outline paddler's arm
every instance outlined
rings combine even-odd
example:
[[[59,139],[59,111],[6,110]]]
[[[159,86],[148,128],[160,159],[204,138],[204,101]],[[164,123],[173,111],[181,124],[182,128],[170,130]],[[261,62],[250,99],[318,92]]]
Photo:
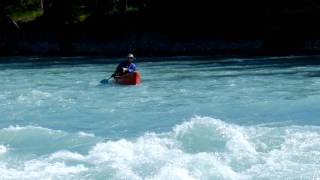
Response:
[[[111,76],[111,77],[115,78],[116,74],[117,76],[118,70],[118,66],[117,68]]]
[[[120,72],[122,69],[122,64],[120,63],[117,67],[115,71],[114,72],[111,77],[115,78],[117,75],[118,74],[122,72]]]

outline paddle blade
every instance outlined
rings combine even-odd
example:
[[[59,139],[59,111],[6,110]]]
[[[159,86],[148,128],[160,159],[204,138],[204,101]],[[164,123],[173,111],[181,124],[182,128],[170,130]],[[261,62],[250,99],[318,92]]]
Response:
[[[102,84],[108,84],[108,79],[104,79],[99,82]]]

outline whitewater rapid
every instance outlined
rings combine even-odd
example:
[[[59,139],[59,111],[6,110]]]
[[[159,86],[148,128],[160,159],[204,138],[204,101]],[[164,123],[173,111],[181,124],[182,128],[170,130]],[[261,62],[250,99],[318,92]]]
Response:
[[[317,56],[308,57],[230,58],[213,59],[206,57],[139,58],[136,63],[142,75],[142,84],[138,86],[121,86],[111,82],[106,85],[99,84],[100,80],[111,74],[120,59],[86,58],[41,58],[13,57],[0,64],[0,180],[25,180],[42,179],[49,180],[70,179],[75,180],[116,179],[162,180],[173,179],[218,179],[251,180],[320,179],[320,64]]]
[[[289,126],[279,127],[257,126],[242,126],[226,123],[218,119],[207,117],[195,117],[190,120],[176,126],[169,132],[159,134],[155,133],[147,133],[140,137],[129,140],[123,139],[112,141],[81,132],[74,134],[38,127],[8,127],[0,130],[0,142],[4,145],[0,145],[0,173],[2,179],[298,179],[312,179],[319,178],[320,160],[320,128],[311,126]],[[97,142],[89,147],[87,151],[78,152],[71,147],[87,145],[94,141]],[[37,157],[31,149],[45,149],[49,146],[56,147],[49,152],[39,153]],[[31,141],[45,142],[35,147],[30,146]],[[15,159],[22,151],[25,151],[22,159]],[[69,150],[65,149],[63,144],[68,144]]]

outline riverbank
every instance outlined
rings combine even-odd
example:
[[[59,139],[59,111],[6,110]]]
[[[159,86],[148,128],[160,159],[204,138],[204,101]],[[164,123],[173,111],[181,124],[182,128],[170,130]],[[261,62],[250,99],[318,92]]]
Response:
[[[50,24],[43,19],[27,23],[17,23],[7,16],[0,20],[0,56],[96,56],[121,57],[125,54],[131,52],[140,56],[188,56],[237,55],[258,56],[301,55],[309,55],[320,54],[320,37],[313,35],[305,35],[297,34],[297,30],[293,28],[292,32],[286,28],[279,30],[270,30],[273,26],[268,27],[254,28],[246,27],[249,31],[235,29],[231,31],[228,27],[220,27],[220,31],[211,29],[205,28],[204,32],[200,29],[194,27],[184,30],[176,25],[169,29],[170,25],[159,27],[148,27],[147,25],[135,24],[130,29],[126,29],[125,25],[130,21],[117,18],[95,22],[90,21],[77,24],[64,24],[60,25],[54,24]],[[110,26],[122,22],[114,27]]]
[[[226,55],[237,55],[260,56],[291,55],[312,55],[320,53],[320,40],[306,41],[296,48],[280,50],[276,50],[266,47],[266,42],[262,40],[250,40],[228,41],[219,40],[199,41],[191,41],[177,42],[165,40],[156,41],[152,40],[144,40],[140,41],[138,40],[99,42],[92,42],[88,41],[80,42],[42,41],[21,40],[14,42],[4,43],[0,44],[0,56],[100,56],[115,57],[132,52],[141,56],[185,56]]]
[[[79,31],[75,31],[76,27],[74,27],[68,31],[61,32],[57,30],[52,31],[46,30],[41,30],[34,32],[33,28],[23,27],[21,31],[15,27],[7,28],[7,32],[0,34],[0,56],[94,56],[121,57],[125,54],[131,52],[140,56],[190,56],[235,55],[258,56],[298,55],[309,55],[320,54],[320,40],[316,38],[305,39],[301,40],[290,40],[286,38],[274,37],[237,38],[233,37],[223,38],[216,38],[209,36],[199,34],[190,36],[186,35],[180,36],[170,34],[150,32],[117,32],[97,30],[91,32],[87,30]]]
[[[0,29],[0,56],[96,56],[121,57],[125,54],[131,52],[140,56],[190,56],[235,55],[258,56],[301,55],[309,55],[320,54],[320,38],[314,37],[302,37],[294,39],[290,38],[292,36],[285,36],[283,32],[271,33],[270,32],[265,35],[243,36],[233,36],[229,33],[223,35],[215,36],[208,34],[202,34],[198,31],[194,32],[184,32],[176,30],[172,30],[166,33],[161,31],[131,30],[116,30],[124,28],[111,29],[104,26],[85,24],[46,27],[44,27],[43,22],[18,25],[8,17],[1,20],[4,28]]]
[[[84,1],[67,2],[61,1],[45,1],[29,0],[25,2],[13,2],[1,3],[0,10],[0,56],[122,56],[128,52],[132,52],[141,56],[226,55],[268,55],[272,56],[285,55],[301,55],[320,54],[320,28],[316,23],[320,16],[319,6],[315,0],[312,4],[302,2],[293,6],[283,6],[277,2],[260,3],[246,2],[220,2],[212,6],[212,2],[195,3],[174,1],[107,1],[90,2]]]
[[[129,52],[132,52],[141,56],[165,56],[188,55],[210,55],[233,54],[258,54],[262,49],[263,43],[260,41],[237,41],[233,42],[217,41],[206,41],[208,42],[200,41],[177,42],[165,41],[154,41],[150,40],[142,41],[131,40],[127,41],[101,42],[59,42],[37,41],[29,41],[19,41],[18,42],[2,48],[1,55],[13,56],[22,55],[35,55],[58,56],[110,56],[120,56]]]

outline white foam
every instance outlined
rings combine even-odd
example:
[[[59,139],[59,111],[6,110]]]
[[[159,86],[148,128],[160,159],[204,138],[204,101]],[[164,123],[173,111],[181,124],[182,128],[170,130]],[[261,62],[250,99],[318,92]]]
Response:
[[[9,126],[8,128],[4,128],[1,130],[8,131],[30,131],[28,130],[32,131],[36,130],[40,131],[44,131],[50,134],[57,133],[63,133],[63,131],[58,130],[54,130],[47,128],[46,128],[39,126],[34,126],[30,125],[26,126],[21,126],[17,125],[15,126]]]
[[[49,160],[74,160],[81,161],[85,160],[85,157],[84,156],[80,154],[75,152],[63,151],[58,151],[60,152],[53,153],[53,154],[49,156]]]
[[[197,178],[192,176],[186,169],[179,167],[168,165],[170,166],[166,166],[160,169],[160,172],[154,177],[150,179],[159,180],[175,180],[179,179],[184,180],[196,180]]]
[[[80,172],[87,171],[88,169],[82,165],[70,166],[68,166],[63,163],[58,162],[54,163],[48,163],[41,161],[29,161],[25,163],[25,171],[30,172],[35,172],[42,171],[44,172],[39,174],[48,175],[52,175],[56,176],[72,174],[76,174]]]
[[[77,133],[79,134],[78,135],[81,137],[95,137],[95,135],[91,133],[86,133],[81,131]]]
[[[43,98],[47,98],[52,96],[51,93],[46,92],[38,90],[32,90],[31,93],[33,97]]]
[[[66,164],[58,162],[54,163],[36,160],[31,160],[33,161],[28,161],[24,163],[21,167],[15,168],[10,168],[8,164],[5,164],[1,163],[0,165],[0,169],[1,179],[5,179],[7,180],[11,179],[18,180],[24,180],[43,179],[47,180],[56,179],[70,179],[76,175],[84,172],[88,170],[89,169],[83,166],[84,165],[67,166]]]
[[[196,179],[209,177],[211,176],[216,178],[219,177],[229,179],[238,179],[242,177],[235,172],[228,166],[226,161],[211,153],[189,154],[182,151],[175,145],[175,140],[163,137],[161,138],[154,134],[148,134],[132,142],[125,140],[113,141],[109,141],[105,143],[99,143],[90,151],[86,161],[93,163],[98,166],[106,166],[115,170],[119,176],[136,179],[142,178],[151,179]]]
[[[18,162],[14,167],[0,161],[0,174],[7,179],[18,179],[22,177],[28,179],[103,179],[107,178],[114,179],[205,179],[284,179],[289,177],[293,179],[311,179],[320,170],[320,127],[297,126],[267,127],[259,125],[255,126],[240,126],[209,117],[195,117],[190,120],[174,127],[172,131],[160,134],[149,133],[132,140],[125,139],[97,143],[85,154],[73,151],[61,150],[27,161]],[[46,128],[36,127],[18,127],[7,128],[15,131],[23,129]],[[79,133],[75,134],[63,133],[69,136],[84,139]],[[86,132],[83,137],[87,137]]]
[[[52,95],[51,93],[33,89],[30,93],[26,94],[21,94],[16,98],[18,103],[26,104],[34,106],[34,105],[38,106],[42,105],[43,102],[48,99],[52,97]]]
[[[8,149],[6,146],[2,145],[0,145],[0,155],[5,153],[9,150]]]

